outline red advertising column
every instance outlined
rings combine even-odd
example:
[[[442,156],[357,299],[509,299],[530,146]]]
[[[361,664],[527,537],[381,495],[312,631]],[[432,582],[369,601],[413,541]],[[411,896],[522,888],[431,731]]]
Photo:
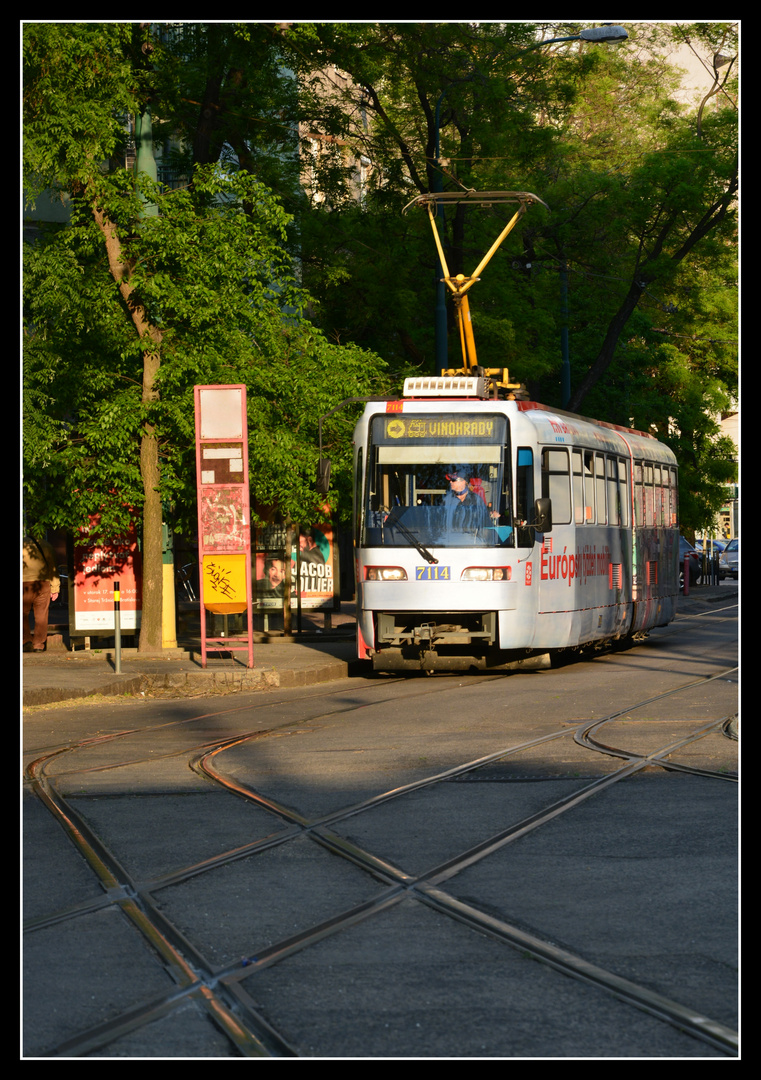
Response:
[[[247,413],[245,385],[194,386],[196,447],[199,571],[202,654],[202,666],[206,667],[207,652],[248,651],[248,667],[253,667],[253,635]],[[206,638],[206,612],[225,615],[247,611],[247,636]]]

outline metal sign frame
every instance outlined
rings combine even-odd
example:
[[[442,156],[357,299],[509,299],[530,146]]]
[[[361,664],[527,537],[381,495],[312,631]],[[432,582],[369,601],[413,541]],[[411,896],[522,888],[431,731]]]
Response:
[[[248,668],[253,668],[253,618],[251,556],[251,540],[246,389],[242,384],[194,386],[199,567],[202,667],[206,667],[208,652],[248,652]],[[247,612],[247,632],[245,636],[206,636],[207,612],[225,615]]]

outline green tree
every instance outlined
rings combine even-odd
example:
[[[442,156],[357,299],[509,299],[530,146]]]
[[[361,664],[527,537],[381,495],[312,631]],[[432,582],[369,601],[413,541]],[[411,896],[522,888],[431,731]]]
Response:
[[[252,438],[262,438],[262,454],[280,462],[304,461],[311,451],[307,437],[314,409],[328,411],[341,398],[376,392],[381,355],[398,376],[411,368],[433,371],[433,281],[440,275],[426,214],[401,211],[414,195],[441,185],[447,190],[534,190],[552,211],[534,207],[500,249],[471,296],[479,359],[486,366],[509,366],[537,398],[560,406],[561,287],[567,281],[574,408],[624,424],[636,421],[674,442],[691,489],[710,495],[713,506],[726,462],[712,431],[706,408],[725,405],[737,390],[735,269],[736,115],[733,82],[737,31],[730,24],[634,24],[624,46],[592,46],[575,43],[537,47],[544,40],[578,32],[569,24],[187,24],[157,28],[62,23],[25,28],[25,142],[29,184],[72,193],[76,221],[29,260],[30,300],[36,304],[27,360],[33,413],[26,426],[34,461],[49,460],[48,448],[65,443],[72,453],[86,416],[94,416],[87,438],[95,439],[101,398],[110,375],[131,401],[141,385],[141,405],[126,425],[148,456],[138,487],[153,490],[159,464],[163,492],[178,492],[187,473],[190,427],[170,417],[182,366],[198,364],[198,381],[234,381],[256,388]],[[192,205],[144,185],[142,213],[122,167],[127,115],[143,115],[149,106],[164,164],[191,182],[197,164],[226,163],[189,188]],[[213,228],[222,194],[239,227],[261,229],[256,251],[226,237],[232,255],[221,311],[229,300],[235,311],[223,328],[212,317],[201,346],[197,274],[214,297],[214,276],[182,237],[197,245],[221,243]],[[452,272],[470,272],[507,219],[504,207],[449,211],[444,234]],[[686,39],[711,58],[716,78],[706,99],[687,110],[675,99],[676,76],[667,53]],[[58,370],[77,361],[66,350],[58,304],[63,293],[84,355],[93,356],[91,392]],[[136,464],[112,430],[113,450],[95,452],[124,483]],[[277,467],[257,477],[264,506],[277,497]],[[237,269],[253,260],[244,285],[255,300],[235,305]],[[346,436],[348,419],[338,414],[325,431]],[[266,435],[289,402],[279,441]],[[706,494],[682,510],[707,514]],[[196,298],[189,313],[171,286]],[[110,296],[122,321],[103,310],[102,297]],[[165,245],[166,264],[149,243]],[[311,375],[299,386],[292,368]],[[304,293],[288,278],[292,264]],[[243,316],[256,307],[256,328]],[[277,192],[279,204],[253,181]]]
[[[710,259],[727,243],[733,244],[738,177],[738,159],[732,131],[723,116],[718,123],[704,124],[704,136],[698,139],[686,122],[678,123],[663,147],[644,155],[616,186],[606,189],[610,215],[616,209],[626,224],[626,233],[616,247],[608,247],[608,255],[615,255],[618,272],[626,287],[616,290],[617,302],[593,362],[573,394],[569,407],[577,410],[593,386],[606,374],[630,319],[646,291],[653,286],[668,288],[676,279],[680,265],[691,258]]]
[[[572,57],[562,78],[536,61],[534,25],[504,23],[468,24],[295,24],[282,34],[302,81],[315,72],[321,73],[321,92],[332,107],[329,127],[313,122],[321,148],[311,165],[321,197],[304,220],[302,235],[305,282],[321,303],[316,318],[328,334],[355,336],[396,365],[413,364],[432,371],[434,283],[441,274],[426,214],[419,210],[402,217],[403,208],[413,196],[442,187],[446,190],[522,188],[528,162],[542,156],[557,136],[548,121],[572,92],[571,73],[588,62],[585,56]],[[451,273],[469,272],[501,230],[500,210],[491,216],[460,206],[447,219],[444,239]],[[479,284],[473,318],[483,317],[485,363],[515,336],[513,310],[490,309],[481,291],[498,293]],[[358,177],[338,167],[340,154],[368,162],[360,207],[348,197]],[[505,245],[505,259],[522,251],[518,234]],[[437,141],[443,172],[435,165]],[[344,126],[335,128],[341,112]]]
[[[631,51],[599,52],[598,73],[568,115],[568,139],[558,148],[546,196],[553,208],[553,220],[541,235],[542,251],[569,266],[571,339],[575,386],[570,408],[653,431],[674,448],[681,466],[681,513],[683,528],[689,532],[709,526],[726,495],[726,483],[736,476],[735,449],[718,435],[717,415],[730,409],[737,392],[737,285],[736,274],[737,126],[736,105],[731,95],[718,98],[709,112],[704,102],[686,106],[676,98],[679,76],[668,54],[675,39],[680,44],[689,28],[633,26]],[[713,24],[702,29],[714,57],[722,47],[736,50],[736,34],[730,26]],[[730,80],[722,79],[725,95],[732,87]]]
[[[737,388],[734,276],[737,184],[737,122],[734,89],[737,28],[727,24],[633,24],[624,46],[593,46],[575,43],[536,47],[539,40],[574,34],[579,26],[433,24],[296,26],[283,34],[302,58],[301,72],[334,64],[353,78],[331,81],[332,99],[346,111],[342,139],[374,164],[362,208],[347,208],[339,190],[318,206],[305,228],[305,280],[322,302],[316,316],[328,335],[370,343],[396,367],[408,361],[432,369],[432,281],[439,271],[425,215],[410,223],[399,212],[414,194],[435,188],[435,136],[438,129],[444,189],[521,189],[537,192],[552,210],[532,209],[490,264],[470,296],[479,360],[487,366],[507,366],[544,402],[561,405],[559,371],[563,279],[567,281],[573,393],[570,408],[624,424],[635,423],[673,442],[684,468],[684,513],[688,528],[708,523],[697,519],[720,499],[729,466],[728,448],[716,442],[711,410],[727,405]],[[452,272],[469,272],[497,234],[506,216],[496,205],[491,212],[461,207],[446,223],[445,243]],[[670,53],[687,39],[716,65],[713,90],[689,107],[678,100],[679,77]],[[688,305],[698,278],[702,298],[715,285],[729,302],[713,304],[713,331],[700,333],[701,305]],[[663,308],[679,308],[667,316],[672,338],[664,346]],[[683,347],[688,338],[710,341],[705,350]]]
[[[249,388],[249,419],[256,467],[251,478],[253,499],[295,518],[313,517],[317,418],[343,398],[376,392],[383,362],[356,347],[340,348],[328,343],[301,314],[309,298],[295,284],[285,243],[289,218],[270,190],[247,171],[212,164],[194,167],[187,187],[164,191],[143,175],[136,179],[123,167],[127,116],[161,112],[156,56],[145,28],[107,24],[29,24],[24,30],[24,99],[26,184],[29,199],[50,187],[69,194],[72,218],[66,226],[47,230],[25,256],[26,347],[25,352],[25,493],[27,513],[37,528],[85,525],[89,513],[99,513],[105,536],[120,532],[131,509],[142,517],[144,582],[141,650],[161,647],[161,498],[177,502],[181,524],[192,524],[194,462],[192,388],[195,383],[244,382]]]

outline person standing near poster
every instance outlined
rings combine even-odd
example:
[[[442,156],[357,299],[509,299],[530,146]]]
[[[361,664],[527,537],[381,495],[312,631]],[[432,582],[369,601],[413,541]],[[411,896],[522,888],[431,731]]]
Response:
[[[48,613],[51,600],[56,600],[60,591],[60,581],[58,576],[53,548],[45,541],[37,541],[31,538],[25,538],[22,550],[23,613],[22,622],[22,638],[24,651],[44,651],[46,646],[48,625]],[[34,612],[34,632],[31,631],[29,615]]]

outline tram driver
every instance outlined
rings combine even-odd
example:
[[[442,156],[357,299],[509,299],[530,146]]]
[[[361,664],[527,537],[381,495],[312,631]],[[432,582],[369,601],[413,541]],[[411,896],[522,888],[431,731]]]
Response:
[[[449,491],[444,499],[446,528],[448,532],[476,532],[487,528],[492,524],[489,509],[486,503],[486,497],[479,478],[470,476],[467,467],[452,465],[446,473],[446,478],[449,483]]]

